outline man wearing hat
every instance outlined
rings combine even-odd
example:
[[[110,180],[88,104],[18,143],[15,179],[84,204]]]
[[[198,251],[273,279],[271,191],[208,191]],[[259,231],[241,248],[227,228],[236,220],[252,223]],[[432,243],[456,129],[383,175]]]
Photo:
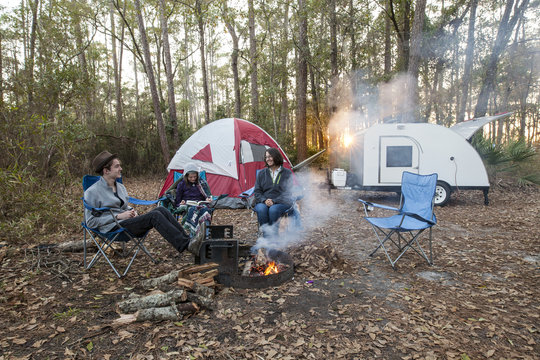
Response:
[[[104,150],[95,157],[92,163],[92,167],[101,177],[98,181],[86,190],[84,194],[85,201],[93,208],[109,207],[113,212],[95,212],[85,209],[88,227],[96,228],[101,232],[109,232],[120,226],[127,229],[132,236],[141,236],[149,230],[154,228],[179,252],[183,252],[186,248],[197,256],[204,237],[204,231],[199,231],[190,239],[183,228],[167,209],[160,206],[145,214],[139,216],[134,208],[128,205],[128,194],[125,186],[117,181],[121,177],[122,167],[117,155]]]

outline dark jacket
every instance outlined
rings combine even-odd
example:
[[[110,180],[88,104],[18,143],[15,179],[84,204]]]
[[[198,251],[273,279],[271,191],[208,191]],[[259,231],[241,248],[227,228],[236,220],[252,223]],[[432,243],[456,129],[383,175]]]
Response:
[[[200,201],[212,196],[208,183],[199,177],[198,182],[193,186],[187,183],[183,180],[179,181],[176,190],[176,194],[175,205],[177,208],[182,200],[191,200]]]
[[[294,201],[292,194],[293,179],[291,170],[283,167],[282,166],[276,178],[275,183],[272,179],[270,168],[265,168],[260,171],[257,176],[254,191],[255,203],[261,203],[268,199],[272,199],[273,202],[277,204],[283,204],[291,206],[293,205]]]

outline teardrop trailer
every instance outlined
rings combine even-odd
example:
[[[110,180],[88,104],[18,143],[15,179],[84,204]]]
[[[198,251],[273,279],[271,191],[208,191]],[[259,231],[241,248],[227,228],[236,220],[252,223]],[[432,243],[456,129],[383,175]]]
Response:
[[[483,190],[484,202],[488,206],[489,179],[481,157],[469,142],[473,134],[489,122],[510,116],[511,112],[498,115],[479,118],[457,124],[449,128],[439,125],[424,123],[386,123],[374,125],[355,134],[350,149],[350,171],[347,175],[346,187],[360,190],[400,192],[402,171],[424,174],[438,173],[438,178],[435,199],[435,205],[443,206],[449,201],[451,193],[457,190]]]

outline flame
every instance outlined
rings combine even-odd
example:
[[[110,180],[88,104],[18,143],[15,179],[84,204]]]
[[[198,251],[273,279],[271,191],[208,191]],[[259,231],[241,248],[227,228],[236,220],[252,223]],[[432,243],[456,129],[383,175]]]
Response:
[[[271,261],[268,265],[265,271],[264,270],[264,275],[268,275],[278,273],[279,271],[277,265],[274,261]]]

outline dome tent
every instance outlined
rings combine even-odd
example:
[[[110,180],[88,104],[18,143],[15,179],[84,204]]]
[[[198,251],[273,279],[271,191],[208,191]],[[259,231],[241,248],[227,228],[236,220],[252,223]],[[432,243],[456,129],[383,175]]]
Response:
[[[256,171],[265,167],[264,156],[265,150],[270,147],[277,148],[283,156],[285,168],[291,169],[291,164],[287,156],[278,144],[268,133],[258,126],[248,121],[234,118],[227,118],[212,122],[198,130],[189,138],[184,143],[178,150],[168,165],[168,175],[160,192],[160,196],[167,191],[178,177],[183,171],[185,164],[194,163],[201,171],[205,171],[207,180],[214,195],[227,194],[231,197],[237,197],[243,192],[253,187],[255,183]]]

